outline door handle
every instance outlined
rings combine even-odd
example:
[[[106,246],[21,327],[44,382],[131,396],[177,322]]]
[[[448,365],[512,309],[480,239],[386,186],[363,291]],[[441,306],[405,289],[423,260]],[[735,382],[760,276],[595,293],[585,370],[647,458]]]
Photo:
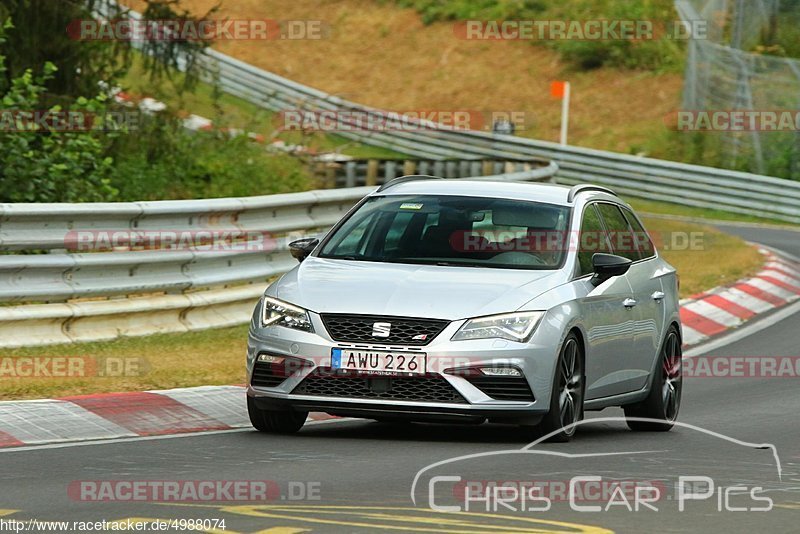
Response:
[[[652,298],[656,301],[660,302],[661,301],[665,298],[665,293],[661,291],[657,291],[652,294]]]
[[[631,298],[627,298],[623,301],[623,305],[628,309],[632,308],[636,306],[637,302],[635,299]]]

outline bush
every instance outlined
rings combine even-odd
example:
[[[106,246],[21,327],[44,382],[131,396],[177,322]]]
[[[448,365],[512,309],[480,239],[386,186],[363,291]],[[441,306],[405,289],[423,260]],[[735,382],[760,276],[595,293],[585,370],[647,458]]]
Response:
[[[10,80],[0,93],[2,104],[3,126],[0,130],[0,202],[75,202],[113,200],[117,194],[107,178],[113,161],[105,155],[105,143],[97,133],[64,131],[24,119],[22,114],[41,110],[45,84],[53,78],[57,69],[51,62],[43,66],[41,75],[35,77],[31,69]],[[107,105],[103,96],[92,99],[78,98],[71,110],[103,115]],[[0,73],[6,73],[5,57],[0,54]],[[59,112],[60,107],[50,107],[48,111]],[[0,32],[0,46],[5,42]],[[10,28],[8,23],[2,29]]]
[[[48,92],[48,86],[55,78],[58,69],[49,61],[36,70],[30,68],[15,77],[7,72],[4,51],[13,49],[5,39],[5,31],[13,27],[8,23],[0,28],[0,99],[2,103],[0,135],[0,202],[82,202],[151,200],[253,195],[293,191],[308,187],[307,174],[299,160],[283,154],[271,154],[245,137],[236,138],[206,133],[191,133],[184,129],[182,121],[172,114],[143,115],[134,129],[108,123],[107,118],[120,107],[103,94],[92,97],[57,95]],[[57,127],[52,123],[26,122],[23,114],[46,110],[53,112],[80,111],[95,118],[97,128],[77,130]],[[64,108],[47,104],[56,100],[64,101]]]
[[[308,186],[308,174],[300,161],[292,156],[268,153],[265,148],[242,136],[232,139],[224,135],[207,132],[190,133],[184,130],[179,120],[166,114],[147,118],[142,124],[142,129],[130,135],[117,137],[113,151],[118,154],[109,182],[118,190],[120,200],[150,200],[247,196],[305,190]]]

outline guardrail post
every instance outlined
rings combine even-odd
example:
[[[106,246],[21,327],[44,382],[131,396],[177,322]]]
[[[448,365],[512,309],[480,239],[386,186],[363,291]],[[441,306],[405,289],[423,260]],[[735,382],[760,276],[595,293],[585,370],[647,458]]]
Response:
[[[339,167],[339,165],[332,163],[328,163],[326,170],[326,180],[327,188],[332,189],[337,188],[337,170]]]
[[[355,187],[357,178],[356,173],[356,161],[348,161],[345,165],[346,177],[345,184],[346,182],[346,187]]]
[[[375,186],[377,183],[377,177],[379,169],[379,165],[380,161],[376,159],[372,159],[368,161],[367,167],[366,180],[366,186]]]
[[[396,162],[391,160],[387,160],[385,166],[384,179],[384,183],[385,183],[397,177],[397,166]]]
[[[468,172],[468,176],[472,177],[473,176],[481,176],[481,162],[477,161],[471,161],[470,163],[470,167]]]

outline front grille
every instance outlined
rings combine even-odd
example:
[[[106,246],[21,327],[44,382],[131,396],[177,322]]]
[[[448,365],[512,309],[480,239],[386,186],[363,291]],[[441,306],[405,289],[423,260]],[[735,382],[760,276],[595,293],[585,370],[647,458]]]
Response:
[[[276,370],[282,371],[282,369],[275,367],[271,363],[261,362],[256,362],[254,367],[251,381],[251,385],[259,387],[276,387],[285,381],[287,377],[276,373]]]
[[[291,393],[300,395],[405,401],[453,403],[466,403],[465,399],[444,379],[437,375],[429,375],[414,377],[399,377],[367,376],[350,373],[334,372],[329,368],[317,368],[302,381]]]
[[[449,323],[450,321],[435,319],[410,318],[387,316],[336,314],[321,314],[322,320],[330,336],[336,341],[351,342],[366,342],[386,344],[397,344],[415,346],[424,346],[434,339]],[[373,325],[378,322],[391,324],[389,337],[379,337],[373,336]]]
[[[534,396],[527,381],[524,377],[499,377],[481,376],[479,377],[465,377],[470,383],[490,397],[496,400],[521,401],[534,402]]]

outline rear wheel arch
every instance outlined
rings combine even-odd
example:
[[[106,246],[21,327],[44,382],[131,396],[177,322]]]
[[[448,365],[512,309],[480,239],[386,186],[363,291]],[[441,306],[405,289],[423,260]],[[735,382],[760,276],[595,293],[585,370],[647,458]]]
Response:
[[[678,321],[673,319],[667,325],[663,333],[662,338],[659,342],[657,351],[653,359],[653,363],[651,370],[650,377],[648,378],[647,389],[649,391],[654,381],[655,374],[660,364],[660,360],[669,332],[674,328],[677,334],[679,345],[682,345],[682,335],[681,326]]]

